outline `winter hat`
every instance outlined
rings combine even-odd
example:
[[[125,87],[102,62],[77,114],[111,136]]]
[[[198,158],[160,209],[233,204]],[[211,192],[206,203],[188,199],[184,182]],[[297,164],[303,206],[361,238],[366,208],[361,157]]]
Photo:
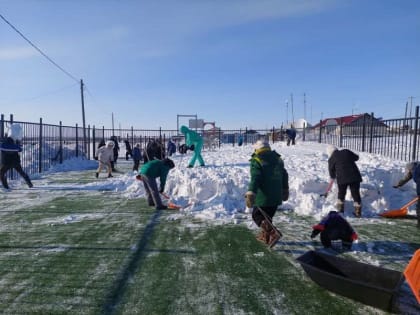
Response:
[[[109,140],[106,142],[106,146],[109,147],[114,147],[114,145],[115,145],[113,141]]]
[[[328,157],[332,157],[331,156],[336,149],[337,151],[337,148],[336,147],[332,145],[328,145],[326,149],[326,154],[327,152]]]
[[[22,128],[20,124],[11,124],[8,128],[7,134],[8,136],[9,137],[16,141],[17,140],[22,140]]]
[[[184,134],[187,133],[188,129],[189,131],[188,127],[187,127],[183,125],[183,126],[180,127],[180,132]]]
[[[270,147],[269,143],[265,140],[258,140],[253,146],[255,150],[260,150],[258,149],[266,148],[270,149]]]
[[[167,158],[163,160],[164,164],[166,165],[171,169],[175,167],[175,164],[174,163],[171,159]]]

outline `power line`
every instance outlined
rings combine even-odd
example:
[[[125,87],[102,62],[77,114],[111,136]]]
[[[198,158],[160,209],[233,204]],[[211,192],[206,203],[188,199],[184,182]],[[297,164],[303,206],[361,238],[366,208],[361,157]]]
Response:
[[[2,19],[16,32],[24,39],[34,48],[50,62],[68,76],[73,80],[79,83],[79,80],[77,79],[72,75],[64,69],[54,61],[48,56],[40,49],[27,38],[14,26],[2,15],[0,14],[1,19]]]

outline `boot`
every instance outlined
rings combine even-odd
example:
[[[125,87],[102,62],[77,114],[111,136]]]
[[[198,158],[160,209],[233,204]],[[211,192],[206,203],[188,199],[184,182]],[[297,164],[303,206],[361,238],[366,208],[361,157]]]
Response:
[[[264,242],[265,244],[266,236],[266,232],[262,229],[256,237],[258,241]]]
[[[344,213],[344,202],[340,200],[338,200],[335,207],[336,207],[337,211],[341,213]]]
[[[269,248],[275,247],[274,246],[278,241],[281,238],[282,234],[275,228],[271,230],[269,237],[269,243],[268,241]]]
[[[114,176],[112,174],[108,174],[108,178],[112,178]]]
[[[98,179],[99,174],[97,171],[95,174],[96,179],[97,177]]]
[[[263,231],[263,237],[262,241],[266,244],[269,244],[270,240],[270,234],[272,230],[272,228],[270,224],[265,220],[264,219],[261,223],[261,227]]]
[[[355,202],[354,205],[354,215],[359,218],[361,217],[361,212],[362,208],[360,203]]]

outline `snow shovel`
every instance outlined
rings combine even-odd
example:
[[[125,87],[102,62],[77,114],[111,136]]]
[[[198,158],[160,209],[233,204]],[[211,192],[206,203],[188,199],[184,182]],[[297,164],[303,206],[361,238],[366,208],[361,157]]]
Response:
[[[386,211],[380,214],[379,215],[386,218],[394,218],[403,217],[407,215],[408,211],[408,207],[412,205],[417,202],[418,198],[419,197],[416,197],[400,208]]]
[[[269,248],[272,248],[283,235],[282,234],[274,225],[271,221],[269,217],[266,212],[259,207],[257,207],[260,212],[261,212],[265,219],[265,220],[276,233],[277,239],[276,239],[272,242],[269,244]]]
[[[328,186],[327,187],[326,191],[324,192],[326,193],[320,194],[320,197],[327,197],[327,196],[331,189],[334,182],[334,179],[331,179]]]
[[[417,250],[406,267],[404,271],[404,275],[413,293],[416,298],[418,303],[420,304],[420,250]]]

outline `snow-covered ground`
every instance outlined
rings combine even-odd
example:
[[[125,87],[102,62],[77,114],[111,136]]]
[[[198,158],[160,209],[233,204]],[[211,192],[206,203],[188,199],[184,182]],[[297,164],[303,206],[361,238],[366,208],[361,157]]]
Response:
[[[244,197],[250,179],[249,160],[253,150],[252,145],[236,146],[225,145],[218,151],[202,151],[206,166],[202,167],[187,168],[191,153],[184,155],[177,154],[172,157],[177,166],[169,173],[165,190],[173,202],[186,207],[179,212],[172,214],[174,218],[187,215],[219,224],[225,222],[234,222],[237,214],[246,212]],[[326,145],[312,142],[299,142],[294,146],[288,146],[284,143],[276,143],[271,145],[282,157],[289,175],[290,197],[280,208],[288,210],[292,209],[296,214],[313,216],[317,220],[330,211],[335,209],[337,188],[335,184],[326,198],[320,195],[325,192],[329,182],[327,163]],[[367,153],[357,153],[360,158],[357,163],[362,175],[361,192],[364,218],[368,220],[376,220],[380,212],[400,207],[415,197],[415,185],[413,181],[398,189],[392,187],[404,174],[405,162]],[[94,182],[81,182],[76,185],[64,183],[58,186],[54,183],[54,188],[85,190],[107,190],[118,191],[128,198],[141,198],[145,196],[142,183],[135,179],[135,172],[126,171],[113,178]],[[75,159],[67,161],[63,164],[54,166],[48,173],[96,168],[97,161],[83,161]],[[352,221],[353,202],[348,190],[345,207],[345,216]],[[35,188],[49,188],[48,183],[41,180],[37,182],[43,175],[34,176]],[[17,181],[10,181],[12,188],[24,185],[21,179]],[[118,165],[125,163],[125,170],[130,169],[125,160],[120,160]],[[415,210],[411,209],[408,214],[415,214]],[[122,157],[125,152],[119,152]],[[43,194],[47,199],[49,194]]]

